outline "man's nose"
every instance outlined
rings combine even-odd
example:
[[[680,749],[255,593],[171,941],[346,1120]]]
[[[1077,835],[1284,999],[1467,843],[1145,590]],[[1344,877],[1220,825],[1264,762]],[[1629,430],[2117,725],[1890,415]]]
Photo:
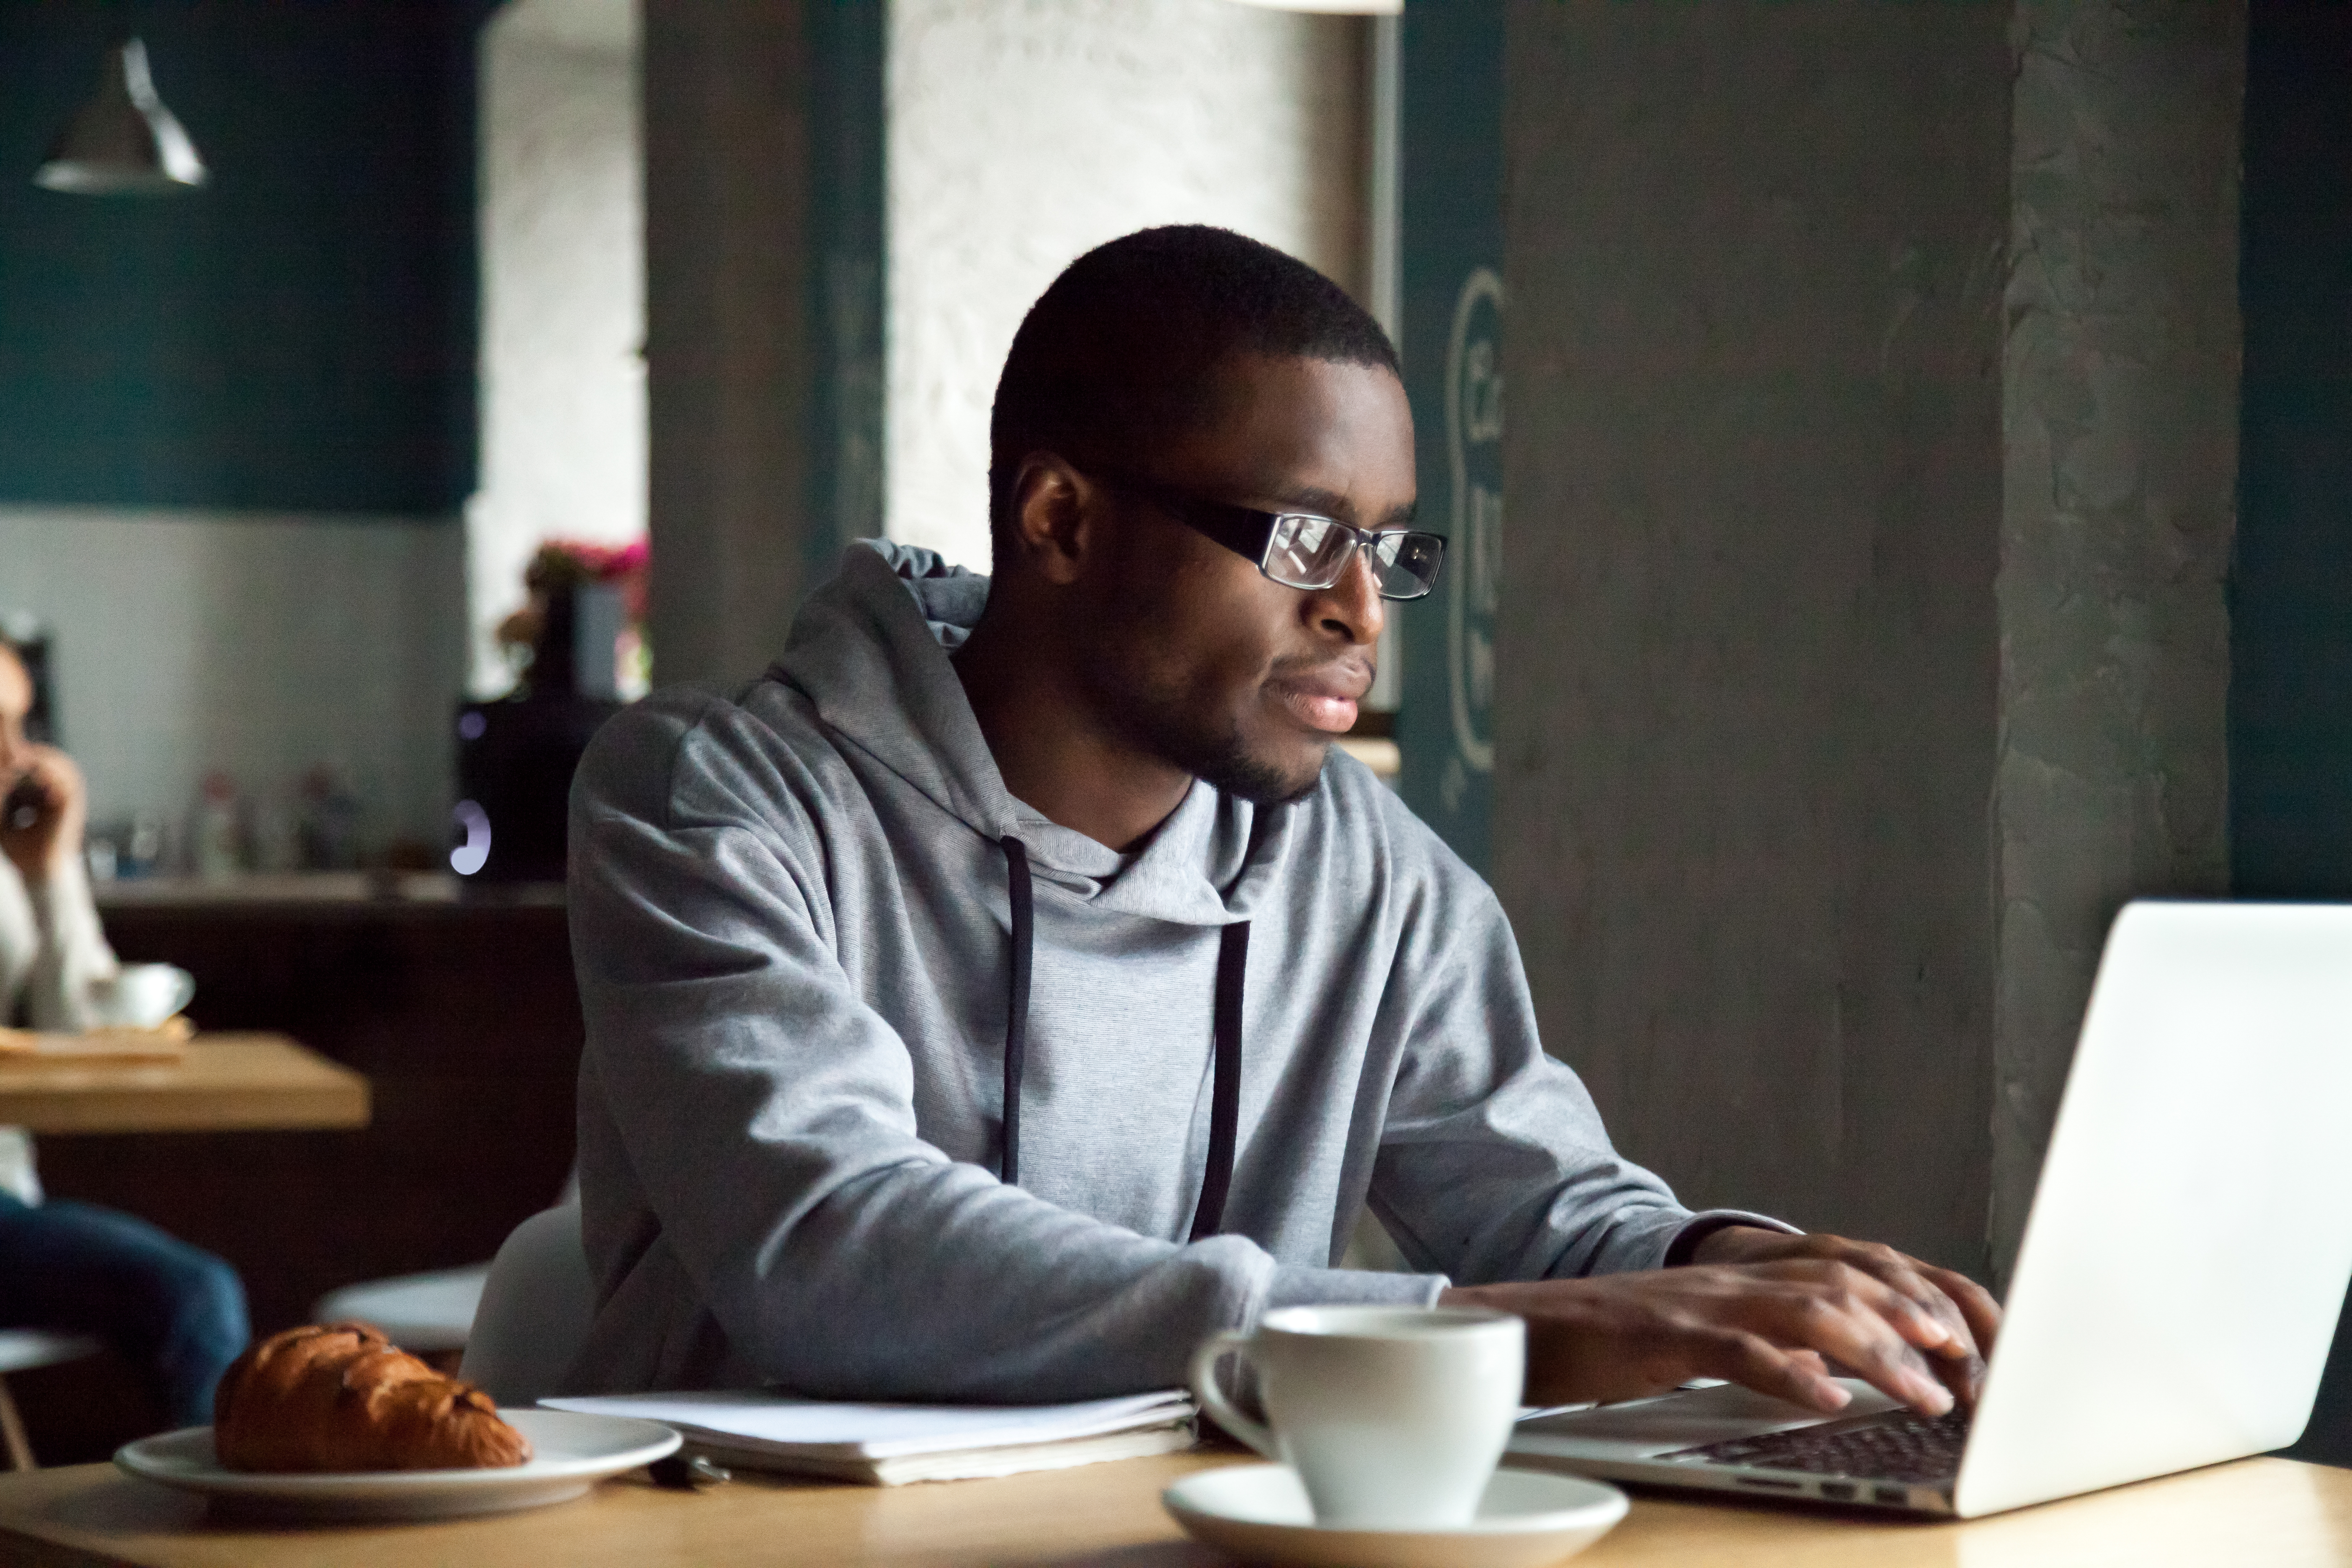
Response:
[[[1370,553],[1374,546],[1366,541],[1352,554],[1338,583],[1318,592],[1318,625],[1358,646],[1369,646],[1378,640],[1385,622],[1385,602],[1379,592],[1377,569]]]

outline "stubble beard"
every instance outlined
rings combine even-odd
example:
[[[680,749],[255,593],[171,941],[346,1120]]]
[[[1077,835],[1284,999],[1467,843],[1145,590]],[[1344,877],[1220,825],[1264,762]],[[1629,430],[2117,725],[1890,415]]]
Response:
[[[1270,759],[1253,753],[1238,722],[1227,715],[1204,715],[1192,710],[1180,691],[1164,689],[1148,679],[1111,680],[1098,678],[1094,681],[1104,712],[1139,747],[1200,779],[1223,794],[1265,807],[1286,805],[1312,793],[1318,784],[1329,746],[1320,749],[1315,765],[1300,777]],[[1114,660],[1089,661],[1097,671],[1120,668]]]

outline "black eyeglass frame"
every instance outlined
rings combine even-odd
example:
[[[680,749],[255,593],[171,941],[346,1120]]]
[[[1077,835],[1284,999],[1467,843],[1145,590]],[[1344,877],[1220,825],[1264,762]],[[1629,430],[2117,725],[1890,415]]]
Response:
[[[1112,487],[1138,495],[1204,536],[1251,561],[1271,581],[1303,591],[1320,591],[1336,585],[1360,552],[1375,549],[1382,538],[1417,538],[1433,542],[1435,551],[1433,567],[1416,594],[1393,594],[1381,587],[1381,596],[1392,602],[1412,602],[1430,595],[1443,570],[1447,536],[1421,529],[1365,530],[1305,509],[1272,511],[1216,500],[1167,486],[1122,475],[1088,471]],[[1276,575],[1267,566],[1279,524],[1288,517],[1313,521],[1351,535],[1353,544],[1328,583],[1294,584]],[[1377,588],[1381,573],[1376,567],[1374,576]]]

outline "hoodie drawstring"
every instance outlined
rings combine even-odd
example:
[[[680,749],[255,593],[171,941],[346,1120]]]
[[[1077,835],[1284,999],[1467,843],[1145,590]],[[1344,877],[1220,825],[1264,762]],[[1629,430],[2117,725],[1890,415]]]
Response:
[[[1226,924],[1222,934],[1214,997],[1211,1138],[1202,1184],[1189,1239],[1196,1241],[1219,1234],[1234,1164],[1240,1088],[1242,1006],[1250,925],[1248,921]]]
[[[1001,841],[1007,858],[1011,928],[1011,955],[1008,1014],[1003,1058],[1002,1183],[1017,1185],[1022,1080],[1024,1064],[1034,938],[1034,887],[1025,847],[1016,837],[1007,836]]]
[[[1213,1002],[1211,1131],[1206,1166],[1189,1238],[1196,1241],[1219,1234],[1232,1179],[1237,1134],[1242,1047],[1242,1014],[1250,922],[1227,923],[1222,932]],[[1018,1183],[1021,1087],[1025,1062],[1027,1020],[1034,948],[1034,884],[1025,844],[1009,835],[999,841],[1007,858],[1011,933],[1008,1014],[1003,1058],[1002,1181],[1009,1186]]]

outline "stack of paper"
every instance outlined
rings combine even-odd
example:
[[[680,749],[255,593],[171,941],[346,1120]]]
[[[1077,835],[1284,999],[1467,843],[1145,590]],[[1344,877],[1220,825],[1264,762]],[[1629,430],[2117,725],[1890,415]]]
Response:
[[[1193,1443],[1192,1405],[1182,1392],[1171,1390],[1067,1405],[1026,1406],[867,1405],[817,1402],[775,1392],[691,1392],[541,1400],[547,1408],[655,1420],[677,1428],[690,1447],[725,1463],[879,1484],[1002,1476],[1180,1450]]]

